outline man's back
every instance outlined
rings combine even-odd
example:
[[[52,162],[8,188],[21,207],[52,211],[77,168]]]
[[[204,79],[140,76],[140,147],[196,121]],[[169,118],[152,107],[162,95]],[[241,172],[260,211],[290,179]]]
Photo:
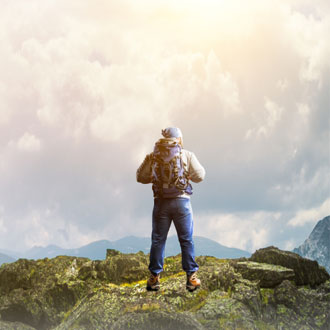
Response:
[[[196,183],[200,182],[204,179],[205,175],[205,170],[198,160],[194,153],[185,149],[182,149],[182,159],[187,165],[188,176],[191,181]],[[152,166],[153,152],[146,156],[143,162],[138,169],[136,175],[138,182],[145,184],[152,183]]]

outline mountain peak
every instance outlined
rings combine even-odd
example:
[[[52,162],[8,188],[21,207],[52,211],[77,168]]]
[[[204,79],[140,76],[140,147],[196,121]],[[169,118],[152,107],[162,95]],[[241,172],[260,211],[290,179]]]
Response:
[[[326,268],[329,273],[330,271],[330,216],[326,216],[326,217],[319,221],[318,222],[307,239],[306,239],[302,245],[292,251],[306,258],[312,259],[318,261],[318,263]]]

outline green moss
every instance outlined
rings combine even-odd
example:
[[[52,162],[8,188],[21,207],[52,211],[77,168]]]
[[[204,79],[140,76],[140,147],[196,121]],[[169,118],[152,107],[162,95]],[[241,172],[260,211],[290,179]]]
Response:
[[[261,288],[260,291],[262,299],[263,304],[268,305],[269,303],[269,298],[274,296],[274,289],[270,288]]]
[[[325,323],[327,320],[326,315],[321,315],[323,316],[316,316],[314,320],[316,325],[320,328],[322,328],[325,324]]]
[[[36,271],[35,268],[32,268],[29,275],[30,278],[34,275]]]
[[[209,263],[215,263],[219,264],[228,263],[231,261],[228,259],[219,259],[215,257],[211,256],[206,256],[205,261]]]
[[[289,312],[288,311],[287,307],[281,304],[280,303],[277,307],[277,314],[281,315],[285,315]]]
[[[188,299],[183,302],[180,306],[178,310],[179,311],[189,311],[194,312],[198,310],[205,305],[207,296],[208,296],[209,292],[207,290],[199,289],[195,294],[195,295]]]
[[[142,280],[134,282],[128,283],[129,282],[122,283],[118,286],[123,287],[129,287],[144,286],[146,285],[147,279],[143,279],[145,280]]]
[[[232,313],[231,313],[226,316],[227,317],[222,317],[218,319],[219,323],[220,329],[228,329],[228,325],[231,323],[236,321],[240,319],[241,317],[240,315]],[[236,326],[235,329],[238,329]]]
[[[278,329],[274,326],[268,323],[266,323],[260,320],[256,320],[255,322],[254,320],[255,325],[258,330],[275,330]]]
[[[65,313],[64,314],[62,320],[62,322],[66,321],[71,314],[72,310],[71,308],[70,310],[69,310]]]
[[[124,313],[139,312],[152,312],[158,310],[160,310],[160,305],[157,303],[143,303],[141,304],[131,305],[126,307],[124,311]]]
[[[171,279],[176,279],[184,275],[186,275],[186,273],[184,272],[178,272],[178,273],[171,275],[165,276],[160,278],[161,283],[162,281],[165,282]]]
[[[168,311],[177,317],[188,314],[191,319],[196,319],[208,329],[237,329],[274,330],[279,328],[286,329],[307,329],[309,324],[317,329],[326,327],[330,283],[314,289],[307,286],[297,288],[292,282],[286,281],[273,289],[261,288],[251,281],[242,278],[241,274],[234,267],[234,261],[205,256],[196,258],[200,266],[199,275],[203,286],[192,293],[188,292],[185,287],[186,277],[181,267],[181,255],[166,259],[165,270],[160,279],[161,289],[157,292],[148,292],[145,287],[149,273],[144,254],[136,255],[118,255],[110,258],[106,261],[92,261],[82,258],[60,257],[35,261],[23,260],[0,268],[0,306],[10,307],[18,316],[22,310],[31,324],[40,329],[48,329],[56,327],[60,330],[71,329],[85,330],[90,329],[108,329],[121,317],[126,318],[127,313],[133,317],[124,324],[133,327],[137,318]]]

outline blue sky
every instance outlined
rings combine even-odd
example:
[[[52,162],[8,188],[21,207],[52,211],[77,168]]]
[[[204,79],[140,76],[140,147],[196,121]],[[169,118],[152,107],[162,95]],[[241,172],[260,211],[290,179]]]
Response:
[[[330,48],[328,34],[330,26],[330,6],[327,1],[199,1],[85,1],[16,0],[3,2],[0,16],[1,34],[0,71],[0,248],[22,250],[37,245],[57,244],[66,248],[79,246],[98,239],[114,240],[128,235],[149,236],[151,231],[152,192],[150,186],[136,183],[135,173],[145,154],[151,151],[163,127],[180,126],[184,136],[184,146],[195,153],[207,171],[205,181],[195,186],[192,201],[194,213],[195,235],[208,237],[222,244],[252,251],[271,244],[288,250],[302,243],[317,222],[330,213],[330,147],[329,143],[330,75]]]

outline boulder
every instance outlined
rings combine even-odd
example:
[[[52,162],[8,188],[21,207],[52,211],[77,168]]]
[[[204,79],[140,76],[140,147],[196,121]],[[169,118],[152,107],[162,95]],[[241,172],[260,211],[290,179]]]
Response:
[[[124,254],[118,251],[107,249],[107,256],[105,260],[90,260],[84,263],[80,268],[78,274],[78,278],[85,281],[88,280],[95,280],[111,282],[115,284],[130,283],[146,279],[150,274],[148,267],[148,257],[142,252],[134,254]]]
[[[250,261],[242,261],[240,262],[234,263],[234,266],[237,271],[242,274],[243,278],[253,281],[257,281],[261,287],[266,288],[272,288],[280,284],[284,280],[289,279],[294,279],[295,275],[294,271],[291,269],[276,265],[269,264]]]
[[[154,312],[149,312],[129,313],[123,316],[116,321],[111,328],[111,330],[125,330],[129,329],[134,330],[152,330],[156,329],[161,330],[171,330],[175,329],[190,330],[204,330],[205,328],[197,321],[191,315],[187,315],[183,313],[172,313],[164,311],[152,311]]]
[[[9,322],[1,321],[0,319],[0,330],[35,330],[35,328],[29,326],[23,323],[17,322]]]
[[[216,290],[211,292],[206,299],[205,303],[196,313],[197,319],[204,325],[205,329],[246,329],[257,330],[254,320],[254,316],[250,309],[243,303],[235,299],[231,298],[229,294],[220,290]]]
[[[40,329],[47,329],[59,323],[66,311],[74,306],[76,302],[84,296],[89,290],[89,284],[85,284],[76,277],[78,270],[88,259],[63,256],[60,256],[53,259],[30,260],[22,259],[10,264],[4,265],[0,268],[0,318],[2,321],[15,322],[20,322],[32,327]]]
[[[320,284],[325,282],[325,281],[329,280],[330,276],[324,268],[319,266],[317,262],[315,261],[304,258],[295,253],[287,251],[283,251],[273,246],[257,250],[249,259],[250,261],[254,261],[256,262],[282,266],[293,270],[295,274],[294,280],[297,285],[310,285],[311,287],[315,287]]]
[[[276,304],[277,314],[277,322],[278,324],[289,321],[293,329],[309,329],[313,330],[319,328],[324,330],[329,329],[330,313],[330,296],[326,300],[322,294],[312,291],[305,287],[298,287],[288,280],[282,282],[279,286],[274,289],[274,296]],[[308,317],[308,322],[306,325],[306,320]]]
[[[128,254],[124,254],[117,251],[114,253],[109,253],[109,250],[107,250],[107,257],[105,261],[98,262],[97,267],[98,271],[104,271],[109,281],[115,284],[125,283],[129,283],[138,281],[146,279],[149,277],[150,273],[148,269],[149,257],[142,252]]]

